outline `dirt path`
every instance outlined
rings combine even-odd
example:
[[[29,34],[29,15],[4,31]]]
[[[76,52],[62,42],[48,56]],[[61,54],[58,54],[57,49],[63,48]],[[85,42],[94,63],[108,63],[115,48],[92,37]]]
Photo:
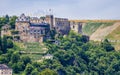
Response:
[[[103,40],[105,37],[106,36],[114,30],[119,26],[120,26],[120,22],[117,22],[115,23],[111,26],[106,27],[104,28],[100,27],[96,30],[98,31],[96,31],[90,36],[90,40],[99,41]]]

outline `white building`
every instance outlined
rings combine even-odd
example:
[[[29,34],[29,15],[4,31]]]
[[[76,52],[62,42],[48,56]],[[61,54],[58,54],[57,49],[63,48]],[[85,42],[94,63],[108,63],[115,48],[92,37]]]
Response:
[[[0,64],[0,75],[12,75],[12,69],[8,67],[8,66],[4,64]]]
[[[53,55],[49,54],[46,55],[41,58],[46,59],[53,59]]]

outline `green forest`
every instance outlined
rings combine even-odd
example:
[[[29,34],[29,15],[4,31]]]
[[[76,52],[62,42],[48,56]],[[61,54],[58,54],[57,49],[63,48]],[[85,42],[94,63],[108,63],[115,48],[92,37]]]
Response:
[[[70,35],[64,36],[54,37],[55,35],[53,36],[54,40],[58,40],[59,42],[59,44],[53,43],[49,40],[48,40],[45,42],[44,43],[48,49],[47,53],[45,54],[49,54],[53,55],[53,59],[48,59],[41,61],[43,62],[38,62],[32,61],[30,57],[28,56],[21,56],[21,52],[20,54],[21,48],[13,42],[12,38],[11,38],[7,36],[0,37],[0,64],[6,64],[13,69],[14,74],[12,75],[120,75],[120,52],[115,51],[114,47],[112,46],[110,42],[106,39],[102,42],[97,42],[89,41],[85,36],[78,34],[77,34],[72,31],[68,34]],[[7,24],[11,24],[13,30],[15,26],[15,20],[16,16],[10,17],[7,14],[5,17],[1,17],[0,20],[0,29],[3,25]]]

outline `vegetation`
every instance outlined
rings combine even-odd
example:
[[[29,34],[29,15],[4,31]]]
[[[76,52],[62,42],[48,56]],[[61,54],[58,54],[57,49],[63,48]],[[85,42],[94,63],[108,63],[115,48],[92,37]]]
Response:
[[[110,43],[111,41],[114,46],[116,50],[120,50],[120,26],[118,27],[105,37],[108,39],[109,39]]]
[[[53,59],[46,59],[41,62],[38,62],[31,60],[31,57],[33,57],[35,51],[40,52],[40,51],[44,51],[42,49],[44,45],[40,45],[37,43],[27,43],[23,44],[26,48],[27,49],[22,48],[17,44],[10,39],[12,37],[6,37],[8,36],[1,37],[0,35],[0,64],[6,64],[13,69],[14,74],[23,75],[65,75],[114,75],[119,75],[120,73],[120,53],[116,51],[109,41],[107,39],[100,43],[97,43],[89,41],[88,40],[85,36],[80,35],[73,32],[70,32],[68,36],[63,37],[62,35],[56,38],[54,36],[55,36],[54,33],[56,32],[51,31],[51,34],[53,34],[53,37],[52,39],[59,40],[60,44],[50,43],[52,42],[46,41],[45,44],[45,48],[46,46],[48,50],[45,50],[47,53],[53,55]],[[8,16],[5,17],[7,18],[0,18],[0,26],[6,24],[7,22],[8,24],[10,20]],[[96,26],[94,26],[94,23],[91,23],[87,26],[93,25],[95,28],[96,29],[102,24],[98,22]],[[33,52],[28,54],[24,54],[20,51],[29,52]],[[92,26],[89,30],[89,31],[92,30]],[[13,27],[14,29],[14,23],[13,25],[11,24]],[[90,32],[90,33],[95,31],[94,30]],[[38,57],[37,55],[35,58]]]
[[[21,48],[21,50],[20,51],[22,56],[29,56],[30,57],[32,61],[36,61],[41,60],[42,57],[48,50],[45,45],[41,44],[37,42],[27,43],[19,43],[15,42],[17,46],[18,44]]]
[[[20,32],[18,31],[12,30],[11,33],[13,35],[18,34]]]
[[[119,36],[120,38],[120,26],[113,31],[107,36],[105,37],[112,40],[120,40]]]
[[[9,24],[11,27],[11,29],[15,29],[15,21],[17,17],[16,16],[12,16],[10,17],[7,15],[3,16],[5,17],[0,17],[0,28],[6,24]]]
[[[113,25],[114,22],[110,22],[106,23],[102,22],[88,22],[84,25],[86,26],[83,26],[83,33],[89,35],[90,35],[96,31],[99,27],[103,27],[102,28],[112,25]]]
[[[119,74],[119,69],[118,67],[114,67],[115,65],[114,63],[116,62],[116,66],[119,66],[119,59],[120,53],[115,51],[113,47],[108,40],[103,41],[101,44],[90,42],[85,42],[83,41],[81,36],[79,35],[73,34],[75,33],[70,33],[70,35],[64,38],[60,39],[61,41],[61,45],[49,44],[47,42],[47,45],[49,49],[48,53],[50,53],[54,55],[54,59],[52,60],[46,60],[47,66],[46,64],[47,69],[48,67],[56,71],[60,75],[78,75],[76,74],[85,75],[94,74],[99,75],[104,74],[108,75],[115,74]],[[110,65],[112,66],[109,66]]]

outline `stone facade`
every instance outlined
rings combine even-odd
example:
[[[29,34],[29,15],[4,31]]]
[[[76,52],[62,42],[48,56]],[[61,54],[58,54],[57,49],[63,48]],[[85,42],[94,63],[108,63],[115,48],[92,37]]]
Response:
[[[54,18],[54,26],[57,32],[64,35],[64,34],[68,34],[70,30],[70,26],[69,22],[67,18]]]
[[[4,64],[0,64],[0,75],[12,75],[12,69],[8,67],[8,66]]]
[[[74,21],[70,21],[66,18],[57,18],[52,15],[47,15],[44,17],[44,21],[42,18],[32,17],[26,16],[23,14],[21,14],[16,20],[15,27],[15,31],[19,31],[19,35],[18,33],[17,36],[20,36],[20,40],[26,42],[42,42],[46,39],[48,39],[46,38],[50,39],[49,31],[52,30],[56,30],[56,32],[63,35],[67,35],[68,34],[70,30],[74,31],[74,32],[82,34],[82,27],[83,23]],[[11,33],[9,29],[10,29],[10,25],[4,25],[2,28],[1,34],[2,36],[5,35],[11,35]]]
[[[50,28],[49,24],[44,22],[45,21],[41,21],[40,19],[33,17],[35,18],[26,17],[23,13],[16,21],[16,25],[15,23],[16,27],[15,25],[15,30],[19,31],[19,35],[21,40],[25,42],[42,42],[48,37],[50,36],[47,36],[50,30]]]
[[[11,34],[10,30],[11,26],[6,24],[6,25],[3,26],[1,32],[1,36],[3,37],[5,35],[11,35]]]
[[[50,29],[53,30],[54,28],[54,24],[53,26],[54,20],[53,21],[54,17],[53,15],[46,15],[45,20],[46,22],[50,24]]]
[[[82,34],[82,23],[80,22],[70,21],[70,29],[75,32],[78,33]]]
[[[28,17],[23,14],[19,17],[18,18],[17,20],[16,18],[15,30],[19,31],[19,35],[21,40],[23,41],[30,42],[30,41],[33,42],[40,41],[38,42],[43,42],[45,39],[50,38],[49,35],[49,31],[52,30],[56,30],[57,32],[58,33],[63,35],[67,35],[71,29],[72,30],[75,31],[77,33],[82,33],[82,23],[78,22],[70,21],[66,18],[57,18],[52,15],[46,15],[44,20],[36,17]]]
[[[46,15],[45,20],[46,22],[50,24],[50,29],[53,30],[55,29],[57,32],[58,33],[65,35],[69,33],[70,29],[70,25],[68,19],[66,18],[57,18],[52,15]]]

